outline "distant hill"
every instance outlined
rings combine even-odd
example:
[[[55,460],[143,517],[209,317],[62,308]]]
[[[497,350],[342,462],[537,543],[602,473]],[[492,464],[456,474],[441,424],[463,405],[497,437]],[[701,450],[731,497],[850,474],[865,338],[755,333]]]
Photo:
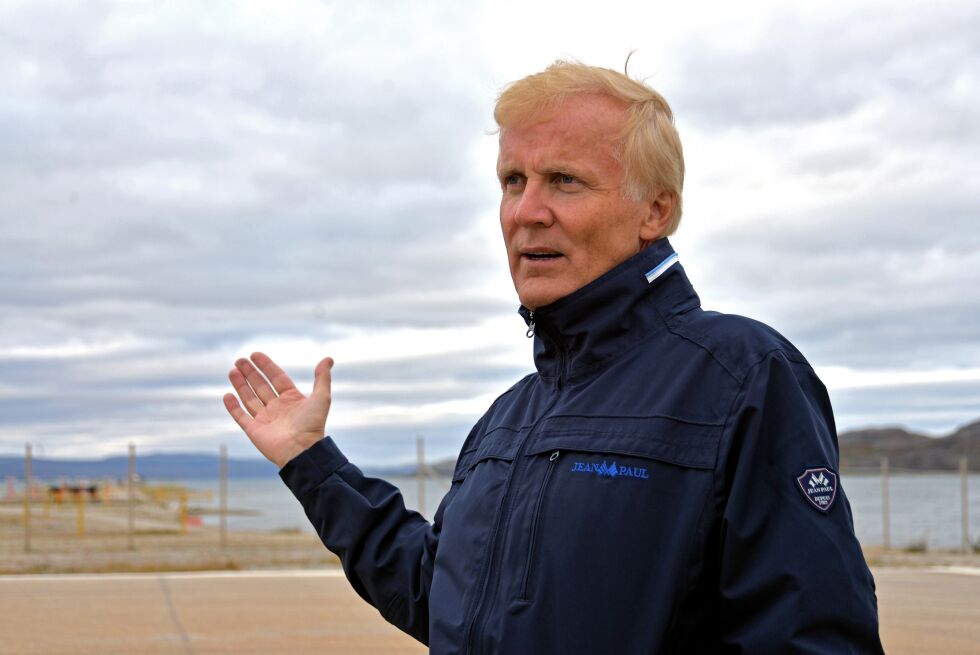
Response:
[[[897,427],[876,428],[848,431],[839,434],[841,468],[847,470],[873,469],[879,471],[882,457],[888,457],[891,470],[938,471],[958,471],[960,458],[966,455],[970,472],[980,472],[980,420],[958,428],[952,433],[942,437],[933,437],[908,431]],[[439,477],[451,478],[455,465],[454,458],[428,464]],[[404,475],[415,475],[414,467],[402,467],[397,474]]]
[[[873,469],[879,471],[882,457],[889,457],[889,465],[892,470],[939,471],[958,471],[960,458],[966,455],[970,472],[980,472],[980,420],[959,428],[951,434],[941,437],[933,437],[908,431],[898,427],[875,428],[849,431],[839,434],[841,468],[847,470]],[[446,459],[428,465],[438,475],[445,478],[451,477],[455,466],[455,459]],[[414,467],[407,467],[411,470],[399,470],[400,475],[415,475]]]
[[[879,469],[882,457],[888,457],[891,470],[958,470],[960,457],[968,456],[970,471],[980,471],[980,421],[976,421],[942,437],[931,437],[895,427],[866,429],[844,432],[839,435],[841,468],[845,470]],[[219,477],[219,457],[211,454],[176,453],[138,455],[136,462],[137,473],[144,479],[213,479]],[[63,477],[74,479],[85,478],[94,479],[106,477],[122,479],[127,475],[128,461],[127,457],[112,457],[98,460],[34,458],[32,475],[44,481]],[[230,478],[252,478],[275,477],[278,473],[276,467],[265,459],[252,458],[228,459],[228,474]],[[24,466],[23,457],[0,457],[0,477],[23,478]],[[367,473],[384,477],[416,475],[414,464],[394,467],[364,467]],[[451,478],[455,462],[452,458],[430,463],[429,467],[438,477]]]
[[[141,478],[154,480],[181,479],[216,479],[219,475],[219,456],[210,454],[178,453],[138,455],[136,459],[136,471]],[[118,456],[95,460],[89,459],[53,459],[34,457],[32,464],[33,477],[43,480],[54,480],[60,477],[71,479],[93,479],[104,478],[125,479],[128,473],[128,457]],[[256,458],[228,458],[228,478],[261,478],[278,476],[278,469],[267,460]],[[412,476],[416,474],[415,464],[398,466],[380,467],[364,466],[365,473],[381,477]],[[0,479],[11,476],[22,480],[24,472],[24,457],[8,457],[0,457]],[[429,464],[438,475],[446,477],[451,476],[455,462],[451,459]]]
[[[178,454],[156,454],[138,455],[136,459],[136,471],[143,479],[206,479],[219,477],[220,465],[218,455],[182,453]],[[73,479],[84,478],[125,478],[128,474],[128,457],[121,456],[97,460],[79,459],[58,459],[34,458],[32,464],[33,476],[43,480],[49,480],[65,477]],[[274,465],[263,459],[240,459],[228,458],[228,474],[230,478],[256,478],[277,476],[278,472]],[[0,477],[13,476],[22,479],[24,471],[23,457],[0,457]]]
[[[958,470],[960,458],[967,455],[970,471],[980,471],[980,420],[959,428],[951,434],[941,437],[932,437],[907,431],[900,428],[881,428],[850,431],[839,434],[841,469],[880,469],[881,459],[888,456],[890,469],[913,470]]]

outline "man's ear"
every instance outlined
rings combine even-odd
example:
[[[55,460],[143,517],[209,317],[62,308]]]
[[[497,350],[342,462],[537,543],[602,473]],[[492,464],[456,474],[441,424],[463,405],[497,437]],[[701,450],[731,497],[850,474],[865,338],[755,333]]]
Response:
[[[676,200],[673,194],[667,191],[661,191],[652,199],[647,202],[648,211],[640,227],[640,240],[645,243],[653,242],[665,236],[671,221],[676,205]]]

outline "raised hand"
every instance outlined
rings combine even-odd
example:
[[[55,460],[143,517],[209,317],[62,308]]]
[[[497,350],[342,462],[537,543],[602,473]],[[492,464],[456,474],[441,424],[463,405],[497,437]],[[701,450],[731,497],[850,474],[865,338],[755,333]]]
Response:
[[[331,369],[334,362],[329,357],[320,361],[315,368],[314,389],[309,397],[303,395],[295,386],[287,374],[265,354],[257,352],[251,355],[251,360],[243,358],[236,361],[228,377],[239,397],[229,393],[223,396],[224,406],[260,452],[268,459],[281,468],[290,460],[323,438],[326,420],[331,402]]]

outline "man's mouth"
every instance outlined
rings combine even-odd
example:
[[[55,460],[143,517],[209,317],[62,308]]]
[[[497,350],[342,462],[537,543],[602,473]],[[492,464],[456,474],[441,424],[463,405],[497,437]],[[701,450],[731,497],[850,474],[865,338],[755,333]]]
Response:
[[[562,253],[550,251],[540,251],[538,252],[525,252],[521,255],[533,261],[544,261],[561,257]]]

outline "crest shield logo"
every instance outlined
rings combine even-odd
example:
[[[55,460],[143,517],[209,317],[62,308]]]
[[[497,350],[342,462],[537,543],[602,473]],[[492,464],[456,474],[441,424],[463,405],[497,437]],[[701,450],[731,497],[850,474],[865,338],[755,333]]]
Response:
[[[838,479],[836,474],[828,468],[823,467],[807,468],[801,475],[796,478],[797,484],[806,499],[814,508],[823,513],[829,511],[835,501],[838,484]]]

